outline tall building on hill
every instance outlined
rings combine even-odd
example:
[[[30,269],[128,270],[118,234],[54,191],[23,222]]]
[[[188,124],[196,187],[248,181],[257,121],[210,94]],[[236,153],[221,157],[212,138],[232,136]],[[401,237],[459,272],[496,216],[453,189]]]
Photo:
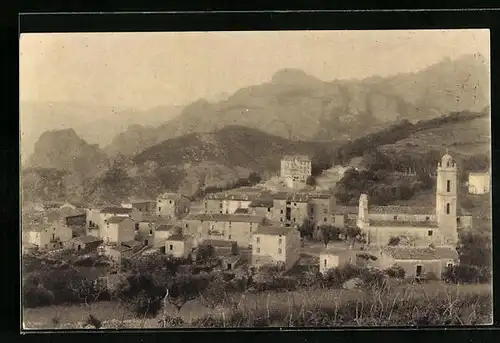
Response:
[[[308,156],[300,155],[296,155],[292,156],[286,156],[281,160],[281,164],[280,175],[285,182],[289,188],[301,188],[305,186],[308,177],[311,176],[312,170],[312,164],[311,160]]]
[[[457,185],[458,179],[457,165],[450,154],[446,153],[438,164],[437,168],[436,191],[436,208],[421,208],[398,206],[377,206],[369,207],[367,194],[360,195],[357,225],[366,235],[368,244],[380,247],[387,246],[392,237],[404,238],[409,244],[417,247],[430,245],[431,243],[435,246],[456,246],[458,239],[458,229],[472,228],[472,217],[468,215],[458,215],[458,189]]]

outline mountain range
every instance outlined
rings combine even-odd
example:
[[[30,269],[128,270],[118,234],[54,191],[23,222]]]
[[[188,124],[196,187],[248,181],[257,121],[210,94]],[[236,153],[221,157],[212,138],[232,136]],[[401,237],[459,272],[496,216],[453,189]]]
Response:
[[[241,89],[222,101],[212,102],[202,99],[185,107],[180,115],[165,124],[152,128],[135,125],[117,136],[104,150],[111,155],[119,153],[132,156],[165,140],[196,132],[211,132],[227,126],[242,125],[292,140],[340,140],[353,139],[385,127],[392,122],[404,119],[412,121],[427,119],[455,111],[480,111],[489,104],[489,69],[486,59],[480,55],[467,55],[455,60],[446,60],[415,73],[397,75],[385,78],[374,77],[363,80],[346,80],[322,81],[297,69],[284,69],[277,72],[269,82]]]
[[[325,82],[296,69],[284,69],[276,73],[269,82],[241,89],[229,96],[225,94],[219,96],[220,101],[198,100],[181,110],[177,107],[161,107],[147,111],[118,110],[65,104],[50,105],[39,111],[36,104],[21,104],[22,117],[21,127],[25,134],[21,141],[23,152],[29,149],[29,137],[33,139],[41,132],[30,157],[23,160],[23,193],[27,198],[42,199],[62,197],[72,194],[80,198],[94,199],[105,196],[114,200],[127,195],[152,196],[167,189],[183,191],[192,195],[200,186],[224,186],[254,171],[271,175],[279,171],[279,161],[283,155],[296,153],[314,155],[322,151],[330,153],[343,143],[386,128],[401,120],[423,121],[453,112],[469,111],[479,112],[489,105],[489,69],[482,55],[469,55],[454,61],[447,60],[416,73],[397,75],[385,78],[376,77],[363,80],[339,80]],[[467,130],[468,123],[453,127],[447,124],[437,124],[431,138],[441,146],[460,146]],[[55,130],[45,129],[62,117],[74,127]],[[460,129],[464,136],[441,139],[436,136]],[[418,133],[419,147],[424,149],[429,136],[426,131]],[[96,111],[101,115],[91,121],[86,119],[88,111]],[[476,137],[470,137],[472,146],[477,146]],[[478,126],[483,132],[485,127],[484,120]]]
[[[26,162],[34,150],[35,143],[45,131],[51,131],[71,128],[90,144],[97,144],[101,147],[108,145],[116,135],[126,130],[132,125],[137,124],[154,127],[166,122],[180,114],[182,107],[178,106],[160,106],[141,111],[132,109],[98,106],[69,102],[42,102],[20,101],[21,141],[21,161]]]

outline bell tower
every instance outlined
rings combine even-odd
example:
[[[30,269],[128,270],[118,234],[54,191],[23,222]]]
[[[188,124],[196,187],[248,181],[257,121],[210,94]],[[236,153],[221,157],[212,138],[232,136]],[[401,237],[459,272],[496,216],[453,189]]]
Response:
[[[444,238],[445,245],[446,244],[456,245],[458,241],[457,222],[457,166],[451,155],[449,155],[447,151],[438,164],[437,171],[436,196],[436,216],[439,229]]]

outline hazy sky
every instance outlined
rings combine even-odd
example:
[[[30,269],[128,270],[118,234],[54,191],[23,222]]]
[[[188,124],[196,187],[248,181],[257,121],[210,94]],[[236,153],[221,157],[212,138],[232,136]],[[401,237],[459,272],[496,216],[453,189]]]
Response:
[[[374,75],[384,76],[401,72],[413,72],[448,57],[454,59],[462,55],[479,52],[489,59],[489,30],[452,30],[448,31],[294,31],[236,32],[145,33],[79,33],[57,34],[22,34],[20,42],[20,100],[41,101],[68,101],[122,107],[148,108],[160,105],[185,104],[203,97],[209,99],[224,92],[232,93],[239,88],[268,81],[277,70],[285,68],[298,68],[323,80],[331,80],[339,78],[362,78]]]

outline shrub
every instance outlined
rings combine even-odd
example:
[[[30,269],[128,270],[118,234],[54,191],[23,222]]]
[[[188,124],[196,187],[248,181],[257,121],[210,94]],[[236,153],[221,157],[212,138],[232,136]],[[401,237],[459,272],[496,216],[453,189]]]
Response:
[[[390,277],[399,279],[403,279],[405,276],[405,269],[398,265],[394,265],[384,271]]]
[[[390,237],[388,244],[390,246],[395,246],[399,245],[399,244],[401,240],[401,238],[399,237]]]
[[[491,275],[488,268],[480,268],[476,266],[460,264],[455,266],[449,267],[444,271],[442,275],[442,279],[449,283],[477,283],[486,282],[490,281]]]
[[[36,285],[30,284],[32,285],[25,285],[23,288],[23,305],[27,308],[32,308],[42,306],[48,306],[53,304],[55,299],[53,292],[52,292],[41,285]]]
[[[139,294],[131,299],[131,305],[133,306],[133,310],[139,315],[155,316],[161,308],[161,297],[152,295],[145,290],[142,290]]]

